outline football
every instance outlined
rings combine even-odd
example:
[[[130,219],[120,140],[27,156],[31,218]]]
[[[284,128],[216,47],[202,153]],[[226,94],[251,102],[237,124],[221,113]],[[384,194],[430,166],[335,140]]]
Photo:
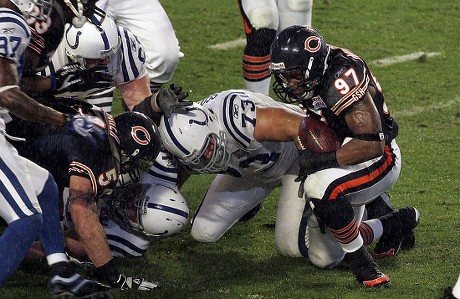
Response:
[[[302,150],[307,149],[312,151],[321,153],[335,151],[340,147],[340,141],[336,133],[329,127],[324,123],[318,119],[310,116],[306,116],[302,121],[299,126],[298,140]]]

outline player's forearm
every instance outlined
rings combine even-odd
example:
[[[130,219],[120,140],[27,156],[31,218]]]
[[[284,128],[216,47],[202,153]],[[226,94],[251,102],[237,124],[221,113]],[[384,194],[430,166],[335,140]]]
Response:
[[[31,98],[25,94],[17,88],[15,88],[0,94],[0,106],[4,107],[11,113],[23,119],[33,122],[48,123],[60,126],[64,125],[65,121],[65,115],[51,108],[41,104],[35,100]]]

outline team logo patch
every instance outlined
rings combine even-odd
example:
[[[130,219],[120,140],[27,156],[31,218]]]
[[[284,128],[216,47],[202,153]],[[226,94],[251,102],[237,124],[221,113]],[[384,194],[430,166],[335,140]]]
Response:
[[[308,52],[314,53],[318,51],[321,47],[321,41],[318,37],[314,36],[309,36],[305,41],[305,50],[310,51]]]
[[[315,110],[318,110],[322,109],[327,108],[326,104],[325,103],[320,96],[316,96],[312,98],[312,105]]]
[[[133,139],[134,140],[139,144],[144,146],[149,144],[151,140],[151,137],[147,129],[141,126],[135,126],[131,128],[131,135]]]

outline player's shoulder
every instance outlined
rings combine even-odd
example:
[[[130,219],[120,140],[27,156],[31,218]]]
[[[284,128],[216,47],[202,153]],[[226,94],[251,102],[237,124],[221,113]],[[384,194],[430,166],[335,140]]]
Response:
[[[333,109],[337,109],[337,103],[346,103],[347,106],[363,96],[368,86],[369,80],[369,74],[365,62],[358,56],[346,49],[342,48],[338,48],[331,46],[329,65],[325,75],[321,96],[326,102],[327,106]],[[335,113],[339,114],[344,107],[338,109]]]
[[[0,23],[0,35],[2,38],[2,47],[0,47],[0,56],[17,61],[18,61],[21,56],[24,52],[30,40],[31,36],[31,32],[26,20],[18,13],[8,8],[0,8],[0,17],[2,20]]]

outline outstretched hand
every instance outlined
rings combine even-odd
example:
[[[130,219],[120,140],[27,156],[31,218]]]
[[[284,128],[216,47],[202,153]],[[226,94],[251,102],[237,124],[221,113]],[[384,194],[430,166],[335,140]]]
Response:
[[[169,117],[172,113],[174,109],[189,106],[193,104],[193,101],[184,100],[189,96],[188,92],[183,91],[182,87],[178,86],[173,83],[169,86],[161,89],[158,93],[156,98],[156,102],[157,106],[161,109],[166,117]]]
[[[58,70],[54,76],[53,90],[56,97],[86,97],[90,95],[109,88],[112,86],[113,78],[106,70],[106,66],[98,66],[87,70],[76,63],[72,63],[63,66],[62,68]]]

